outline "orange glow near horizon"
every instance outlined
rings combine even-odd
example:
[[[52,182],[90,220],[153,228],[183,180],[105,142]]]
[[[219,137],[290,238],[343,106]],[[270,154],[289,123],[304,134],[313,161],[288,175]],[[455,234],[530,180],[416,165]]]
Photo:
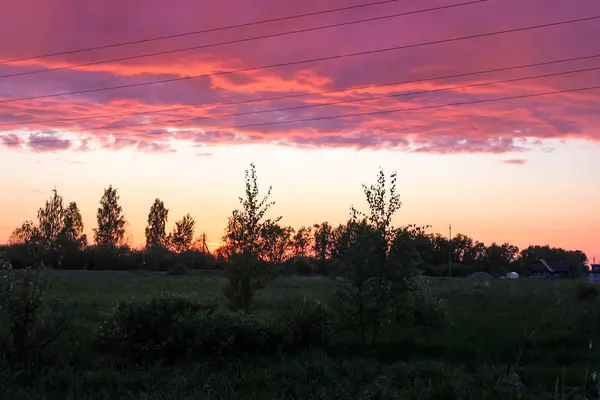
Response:
[[[169,230],[177,219],[190,212],[197,222],[197,236],[205,231],[210,250],[218,247],[228,215],[238,206],[237,197],[244,194],[244,171],[255,159],[261,191],[273,185],[272,198],[276,203],[269,215],[283,215],[282,223],[296,228],[326,221],[335,224],[346,222],[351,204],[365,209],[366,205],[360,184],[375,182],[378,165],[388,173],[395,169],[400,173],[398,182],[404,204],[393,222],[399,226],[413,223],[432,226],[431,231],[448,235],[448,223],[452,224],[453,234],[462,233],[484,242],[509,242],[521,248],[537,244],[584,250],[589,258],[600,255],[600,212],[593,206],[600,201],[600,188],[588,191],[585,196],[573,195],[591,176],[573,176],[576,169],[591,171],[600,146],[566,145],[553,153],[537,153],[527,168],[499,163],[488,156],[460,155],[453,156],[407,155],[400,157],[394,152],[377,151],[327,150],[309,151],[260,146],[215,148],[211,156],[199,157],[181,152],[161,156],[137,154],[130,150],[86,154],[85,159],[76,153],[39,155],[6,153],[1,156],[17,167],[33,162],[38,167],[24,173],[14,190],[25,195],[4,199],[1,234],[4,241],[13,229],[27,219],[35,219],[37,210],[51,194],[54,185],[67,202],[76,200],[81,210],[89,238],[95,225],[95,212],[104,188],[111,184],[118,189],[132,246],[144,245],[144,229],[151,204],[156,197],[161,198],[169,210]],[[561,172],[551,168],[556,158],[569,157],[574,151],[578,156],[578,165]],[[555,186],[541,190],[532,181],[548,182],[553,180]],[[136,157],[136,164],[122,169],[130,157]],[[3,175],[3,187],[9,183]],[[113,163],[105,165],[109,156]],[[515,175],[515,169],[523,171]]]

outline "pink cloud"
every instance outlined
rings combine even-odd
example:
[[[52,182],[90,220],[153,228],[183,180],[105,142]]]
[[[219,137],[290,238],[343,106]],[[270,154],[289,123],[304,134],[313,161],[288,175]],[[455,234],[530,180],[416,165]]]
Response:
[[[184,140],[207,145],[232,145],[250,143],[277,143],[283,146],[373,148],[392,148],[404,151],[447,153],[519,153],[542,146],[542,139],[570,139],[600,140],[599,90],[448,107],[436,106],[600,85],[599,70],[499,84],[444,90],[450,87],[596,67],[600,58],[508,71],[434,80],[430,78],[594,54],[600,26],[596,21],[319,62],[151,85],[14,102],[10,99],[134,84],[391,47],[489,32],[600,14],[600,4],[594,0],[581,0],[575,8],[560,0],[547,0],[542,8],[535,2],[486,3],[363,24],[105,64],[0,79],[0,143],[8,148],[33,151],[92,150],[95,144],[106,149],[132,148],[145,152],[174,152],[167,140]],[[201,5],[191,0],[182,0],[167,11],[159,0],[120,2],[110,0],[97,7],[70,0],[56,0],[52,6],[27,0],[9,6],[12,18],[0,27],[0,60],[176,33],[327,9],[317,0],[283,4],[274,0],[257,0],[250,5],[240,0],[225,0]],[[400,2],[369,8],[186,37],[0,65],[0,75],[202,45],[414,10],[424,7]],[[342,92],[330,92],[336,89],[418,80],[424,81]],[[259,102],[254,99],[291,96],[297,97]],[[427,7],[448,5],[436,0]],[[350,113],[364,115],[339,118]],[[306,107],[335,102],[339,104]],[[355,101],[373,97],[380,99]]]
[[[61,138],[60,135],[54,134],[34,134],[29,135],[25,146],[32,151],[37,152],[53,152],[62,150],[66,150],[71,148],[71,140]]]

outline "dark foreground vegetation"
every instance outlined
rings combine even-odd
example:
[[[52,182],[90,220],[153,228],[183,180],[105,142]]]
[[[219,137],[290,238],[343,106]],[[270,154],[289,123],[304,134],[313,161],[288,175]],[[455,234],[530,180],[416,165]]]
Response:
[[[462,236],[445,244],[445,260],[452,256],[452,273],[484,270],[496,275],[526,267],[529,258],[562,258],[575,266],[570,279],[551,281],[427,277],[447,274],[441,237],[414,226],[394,228],[390,219],[401,207],[393,173],[388,182],[382,171],[375,185],[363,187],[370,208],[367,214],[353,208],[349,222],[333,229],[327,223],[294,231],[279,225],[280,218],[267,219],[269,192],[260,198],[254,166],[246,174],[246,194],[227,222],[222,248],[213,256],[201,245],[193,245],[195,223],[189,214],[176,223],[173,233],[166,235],[167,210],[158,198],[152,207],[146,231],[147,247],[136,251],[125,246],[125,222],[115,189],[109,186],[101,201],[93,246],[87,246],[80,214],[74,202],[65,208],[57,192],[38,213],[38,223],[27,222],[12,235],[11,244],[3,249],[5,276],[0,277],[0,399],[18,399],[406,399],[536,399],[599,398],[596,378],[600,357],[594,345],[600,331],[598,290],[577,277],[588,268],[584,253],[534,246],[520,252],[510,244],[485,246]]]
[[[600,365],[600,356],[596,346],[589,350],[589,340],[597,342],[599,329],[597,300],[586,285],[571,281],[536,282],[531,280],[482,282],[456,278],[435,278],[423,285],[419,296],[404,304],[401,321],[386,324],[374,343],[364,344],[360,334],[350,329],[335,332],[346,324],[332,297],[342,283],[334,279],[278,278],[256,297],[250,312],[230,311],[222,289],[227,280],[211,273],[191,273],[182,278],[160,273],[69,271],[48,271],[49,283],[40,308],[31,312],[33,319],[25,332],[4,325],[2,333],[3,362],[0,372],[0,399],[225,399],[229,398],[252,399],[457,399],[562,398],[562,393],[580,393],[587,382],[588,399],[594,398],[595,383],[591,380]],[[2,311],[15,321],[28,315],[25,303]],[[56,306],[55,299],[70,295]],[[23,344],[12,335],[26,339]],[[17,271],[18,283],[24,277]],[[11,297],[22,289],[14,288]]]

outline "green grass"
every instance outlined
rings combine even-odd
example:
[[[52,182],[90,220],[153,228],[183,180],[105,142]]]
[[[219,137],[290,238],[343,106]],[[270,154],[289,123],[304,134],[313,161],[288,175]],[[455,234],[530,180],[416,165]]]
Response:
[[[75,322],[73,329],[60,339],[51,350],[57,355],[51,366],[36,370],[34,375],[22,371],[17,374],[3,367],[0,372],[0,399],[43,398],[86,399],[291,399],[295,398],[334,399],[386,398],[395,399],[460,398],[509,398],[494,390],[497,378],[509,365],[518,361],[516,368],[526,388],[522,398],[540,398],[554,392],[556,378],[568,388],[583,386],[586,368],[592,371],[600,368],[598,301],[579,299],[576,281],[493,280],[488,286],[469,279],[432,279],[430,285],[435,297],[443,300],[450,322],[442,327],[428,328],[400,328],[385,332],[377,346],[362,346],[346,335],[340,335],[326,348],[315,348],[291,355],[242,356],[220,360],[201,360],[176,366],[154,365],[144,367],[120,366],[89,349],[102,322],[109,319],[117,302],[167,293],[195,298],[208,302],[225,302],[221,290],[224,281],[217,274],[193,273],[183,276],[170,276],[164,273],[126,272],[52,271],[48,296],[55,297],[70,289],[71,297],[61,306],[71,312]],[[257,313],[279,310],[306,297],[328,303],[338,282],[331,279],[281,278],[272,282],[257,298]],[[587,350],[590,339],[599,343],[591,350]]]

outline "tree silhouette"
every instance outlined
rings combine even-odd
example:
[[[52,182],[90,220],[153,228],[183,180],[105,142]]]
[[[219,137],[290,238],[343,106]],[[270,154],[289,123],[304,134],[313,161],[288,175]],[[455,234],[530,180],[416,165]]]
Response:
[[[52,198],[45,201],[45,206],[39,209],[37,214],[38,220],[38,227],[40,235],[40,238],[45,246],[49,246],[50,244],[55,243],[58,237],[63,230],[64,224],[64,216],[63,197],[58,194],[56,189],[54,189]]]
[[[84,227],[82,217],[76,202],[70,202],[68,206],[64,211],[63,227],[60,236],[69,241],[79,243],[83,246],[87,246],[87,236],[83,232]]]
[[[191,249],[194,239],[195,227],[196,223],[190,214],[188,213],[180,220],[176,222],[173,232],[169,236],[167,240],[169,244],[173,251],[177,252],[181,252],[186,251]]]
[[[265,261],[271,262],[277,264],[282,264],[288,259],[292,241],[293,227],[282,227],[278,224],[263,225],[261,232],[261,258]]]
[[[294,257],[304,257],[308,255],[310,248],[312,237],[312,231],[311,227],[301,226],[295,233],[292,237],[291,241],[292,251]]]
[[[32,241],[39,237],[39,232],[38,228],[33,221],[28,220],[24,222],[21,226],[13,230],[9,237],[8,242],[9,245],[17,245],[31,242]]]
[[[371,343],[375,343],[377,337],[383,326],[396,316],[406,302],[401,296],[407,290],[406,281],[411,265],[401,265],[403,261],[410,260],[404,253],[409,247],[404,239],[409,235],[398,235],[398,230],[391,225],[392,216],[401,208],[400,196],[396,190],[397,175],[394,171],[390,176],[390,184],[388,189],[384,172],[380,169],[376,185],[367,186],[363,183],[362,187],[371,213],[367,215],[351,207],[351,218],[347,226],[345,234],[340,235],[343,244],[340,249],[343,263],[342,272],[348,280],[339,286],[335,296],[337,309],[347,325],[354,328],[361,335],[363,342],[367,343],[367,334],[369,334]]]
[[[125,236],[125,221],[121,206],[118,204],[119,198],[118,191],[110,185],[105,191],[100,201],[100,206],[97,210],[97,221],[98,227],[94,229],[94,240],[97,245],[102,245],[116,247],[122,244]]]
[[[273,219],[265,219],[265,215],[274,202],[268,202],[272,188],[271,186],[263,198],[259,200],[259,191],[255,163],[250,163],[250,169],[245,171],[245,198],[238,197],[243,209],[234,210],[228,220],[228,224],[222,240],[225,244],[226,256],[229,262],[225,270],[225,275],[228,281],[225,291],[225,296],[229,299],[231,308],[248,309],[251,300],[257,290],[263,287],[270,272],[264,268],[261,262],[266,258],[265,249],[271,247],[267,237],[260,234],[272,231],[271,227],[279,222],[281,217]]]
[[[313,226],[314,230],[314,249],[315,257],[320,260],[324,260],[330,257],[332,248],[333,240],[333,230],[331,226],[328,222],[324,222],[320,224],[316,224]]]
[[[166,225],[168,218],[168,214],[169,210],[165,208],[164,203],[158,198],[156,198],[150,210],[148,217],[148,224],[145,229],[146,245],[147,248],[155,246],[166,246],[167,242],[166,229]]]

